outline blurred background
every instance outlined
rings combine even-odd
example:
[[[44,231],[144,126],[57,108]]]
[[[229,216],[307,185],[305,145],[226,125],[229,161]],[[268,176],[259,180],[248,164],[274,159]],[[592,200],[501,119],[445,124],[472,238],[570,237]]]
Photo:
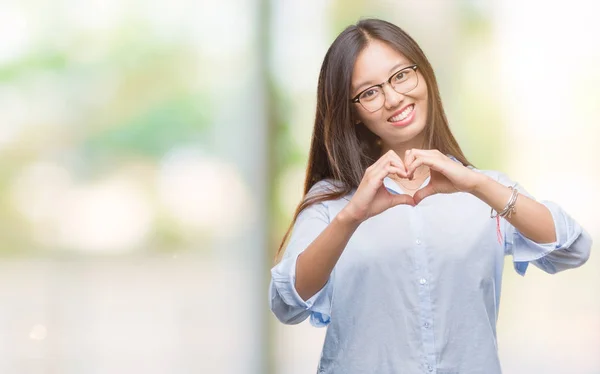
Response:
[[[63,374],[128,373],[295,374],[315,372],[325,331],[308,325],[286,326],[278,323],[268,308],[267,291],[273,256],[301,195],[314,115],[317,75],[327,48],[339,32],[362,17],[380,17],[400,25],[420,43],[435,69],[451,126],[468,158],[480,169],[501,169],[539,199],[555,200],[600,242],[599,218],[600,159],[600,55],[597,1],[543,2],[445,0],[405,1],[361,0],[348,1],[188,0],[152,1],[122,0],[1,0],[0,13],[0,373],[44,373]],[[498,331],[499,352],[505,373],[600,373],[600,259],[597,243],[588,264],[579,269],[551,276],[531,267],[524,279],[516,274],[507,258]]]

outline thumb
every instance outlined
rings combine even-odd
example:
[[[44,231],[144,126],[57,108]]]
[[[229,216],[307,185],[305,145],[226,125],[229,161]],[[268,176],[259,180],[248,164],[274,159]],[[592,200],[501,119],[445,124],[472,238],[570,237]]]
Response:
[[[392,206],[403,204],[414,206],[416,205],[415,201],[412,196],[411,196],[407,194],[397,194],[399,195],[394,195],[392,201]]]
[[[437,194],[437,193],[431,184],[428,184],[428,185],[421,189],[416,192],[413,197],[415,202],[415,205],[420,203],[421,201],[427,197],[432,195]]]

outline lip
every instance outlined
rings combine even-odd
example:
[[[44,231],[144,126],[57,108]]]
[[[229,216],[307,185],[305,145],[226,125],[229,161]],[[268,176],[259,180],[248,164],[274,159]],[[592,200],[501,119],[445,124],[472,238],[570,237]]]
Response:
[[[413,102],[412,104],[407,105],[395,112],[394,113],[390,118],[389,116],[388,122],[395,126],[405,126],[411,123],[414,118],[416,109],[417,109]],[[409,115],[404,119],[400,121],[394,122],[393,123],[390,119],[395,116],[401,113],[407,108],[412,105],[413,105],[413,109]]]

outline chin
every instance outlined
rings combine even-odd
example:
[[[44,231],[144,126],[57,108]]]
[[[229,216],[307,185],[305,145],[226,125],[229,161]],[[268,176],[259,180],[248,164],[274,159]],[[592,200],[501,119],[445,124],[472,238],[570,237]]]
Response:
[[[414,123],[410,126],[406,128],[406,133],[402,140],[399,142],[403,143],[407,143],[417,139],[423,136],[424,136],[424,131],[425,127],[424,124],[418,123]],[[419,147],[421,147],[420,144]]]

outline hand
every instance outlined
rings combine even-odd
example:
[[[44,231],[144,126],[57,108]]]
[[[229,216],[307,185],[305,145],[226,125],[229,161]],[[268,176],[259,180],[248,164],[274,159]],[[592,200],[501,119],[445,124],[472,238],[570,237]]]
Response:
[[[432,195],[440,193],[471,192],[475,189],[480,180],[480,174],[466,167],[460,163],[452,160],[438,150],[434,149],[430,150],[411,149],[406,151],[405,157],[404,161],[407,169],[407,178],[412,179],[415,171],[419,166],[424,165],[429,167],[431,176],[428,185],[416,192],[413,197],[415,204],[417,204],[425,198]]]
[[[390,174],[396,174],[403,178],[407,178],[407,169],[399,156],[392,149],[378,159],[374,164],[367,168],[361,182],[351,200],[345,208],[347,214],[359,223],[386,210],[396,205],[403,204],[414,206],[415,202],[411,196],[406,194],[393,194],[389,192],[383,184],[383,179]]]

